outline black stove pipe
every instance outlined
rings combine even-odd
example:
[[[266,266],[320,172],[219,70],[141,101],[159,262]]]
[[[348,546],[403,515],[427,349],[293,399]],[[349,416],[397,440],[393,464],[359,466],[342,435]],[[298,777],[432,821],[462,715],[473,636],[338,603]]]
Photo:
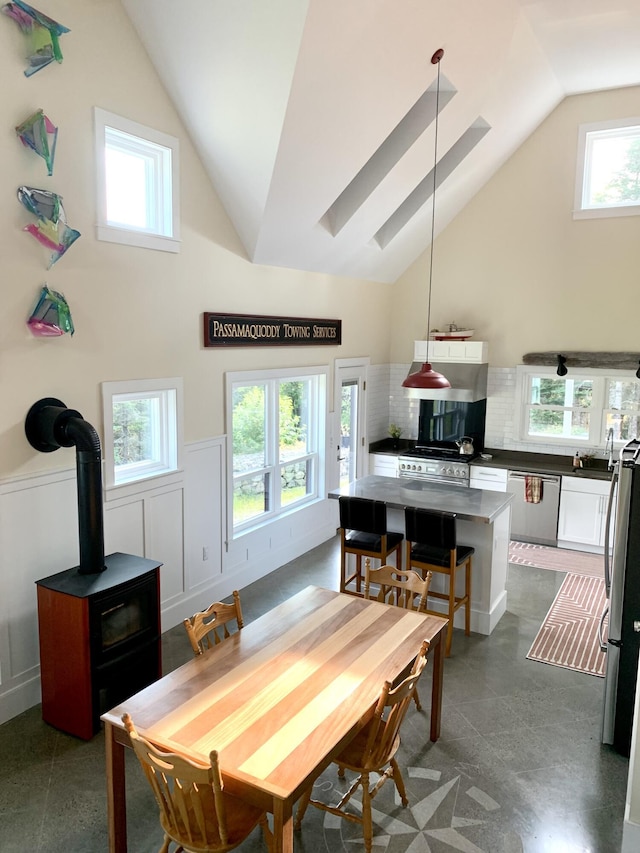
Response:
[[[79,543],[79,574],[96,574],[105,570],[101,458],[100,439],[95,429],[75,410],[67,408],[64,403],[54,398],[44,398],[32,406],[25,421],[26,436],[32,446],[42,452],[52,452],[61,447],[76,446],[76,455]]]

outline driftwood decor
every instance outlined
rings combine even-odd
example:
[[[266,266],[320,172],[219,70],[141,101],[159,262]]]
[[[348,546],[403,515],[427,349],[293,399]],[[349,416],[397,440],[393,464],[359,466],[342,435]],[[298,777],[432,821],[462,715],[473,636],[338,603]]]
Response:
[[[557,366],[558,362],[558,354],[562,355],[567,367],[637,370],[640,364],[640,353],[624,352],[609,352],[565,351],[557,352],[549,352],[529,353],[522,356],[523,365]]]

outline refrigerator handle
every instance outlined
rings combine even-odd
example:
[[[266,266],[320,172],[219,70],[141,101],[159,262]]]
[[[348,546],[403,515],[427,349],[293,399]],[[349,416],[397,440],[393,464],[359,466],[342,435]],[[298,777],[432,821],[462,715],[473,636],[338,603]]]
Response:
[[[611,583],[610,560],[610,534],[611,518],[615,497],[615,488],[618,477],[618,470],[617,465],[612,475],[611,481],[605,521],[604,554],[604,573],[606,596],[609,597]]]
[[[603,629],[604,621],[608,615],[609,610],[609,606],[607,605],[602,613],[598,627],[598,638],[601,651],[606,653],[608,648],[606,643],[603,639]]]

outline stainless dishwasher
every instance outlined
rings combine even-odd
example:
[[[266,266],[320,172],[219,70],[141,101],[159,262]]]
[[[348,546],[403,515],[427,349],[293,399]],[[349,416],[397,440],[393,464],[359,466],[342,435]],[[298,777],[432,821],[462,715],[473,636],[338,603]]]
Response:
[[[561,477],[557,476],[516,471],[508,471],[507,491],[515,496],[511,506],[511,540],[557,546],[557,537]],[[528,477],[539,477],[541,484],[541,497],[538,503],[526,502],[526,481]]]

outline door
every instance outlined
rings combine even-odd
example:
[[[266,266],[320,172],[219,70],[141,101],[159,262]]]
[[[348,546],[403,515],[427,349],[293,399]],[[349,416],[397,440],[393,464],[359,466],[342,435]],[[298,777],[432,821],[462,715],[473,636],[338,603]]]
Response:
[[[330,450],[334,460],[332,468],[330,488],[341,487],[365,475],[367,469],[368,453],[366,441],[366,407],[365,403],[367,359],[340,359],[335,362],[334,423],[333,444]]]

